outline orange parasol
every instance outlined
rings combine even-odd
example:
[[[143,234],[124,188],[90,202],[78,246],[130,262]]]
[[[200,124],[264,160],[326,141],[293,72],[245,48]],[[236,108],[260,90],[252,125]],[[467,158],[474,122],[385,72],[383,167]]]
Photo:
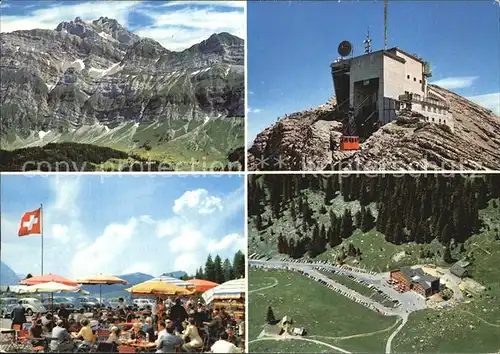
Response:
[[[218,283],[212,282],[207,280],[197,279],[190,279],[189,282],[195,285],[195,293],[203,293],[219,285]]]
[[[58,275],[52,274],[48,274],[44,275],[36,276],[26,279],[20,281],[20,284],[29,285],[43,284],[44,283],[53,282],[70,286],[78,286],[78,283],[76,282]]]

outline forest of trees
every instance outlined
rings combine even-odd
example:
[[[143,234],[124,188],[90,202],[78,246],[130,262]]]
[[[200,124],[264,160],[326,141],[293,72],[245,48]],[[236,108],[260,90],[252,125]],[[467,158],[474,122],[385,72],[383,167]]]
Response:
[[[277,248],[280,253],[287,254],[298,259],[307,253],[310,257],[314,257],[326,250],[327,245],[334,247],[342,243],[343,239],[350,237],[355,229],[361,229],[364,233],[374,228],[385,235],[386,241],[396,244],[412,242],[424,244],[436,239],[445,247],[444,258],[451,259],[449,247],[452,241],[461,244],[482,227],[477,212],[486,207],[490,199],[500,197],[500,176],[492,174],[464,177],[460,175],[449,176],[425,174],[418,177],[407,175],[402,176],[388,175],[367,176],[367,175],[334,176],[298,175],[277,175],[249,176],[248,210],[258,231],[264,230],[276,219],[280,218],[287,209],[294,221],[300,218],[301,228],[296,231],[297,237],[278,235]],[[307,190],[321,192],[324,196],[324,204],[318,212],[323,215],[328,212],[326,208],[340,192],[345,201],[359,201],[361,209],[353,216],[350,209],[345,209],[343,215],[335,215],[331,210],[329,216],[330,222],[326,224],[319,223],[302,191]],[[264,221],[262,215],[266,205],[270,208],[272,216]],[[379,215],[375,218],[369,205],[374,202]],[[350,248],[346,252],[350,255],[360,257],[361,253]]]
[[[209,280],[220,284],[230,280],[237,279],[245,277],[245,270],[246,264],[245,255],[239,250],[234,256],[232,262],[227,257],[223,262],[221,257],[217,254],[213,259],[211,254],[208,256],[204,267],[199,268],[194,276],[197,279]]]
[[[96,166],[105,162],[111,159],[119,159],[123,160],[132,159],[135,163],[129,162],[120,167],[122,172],[137,171],[169,171],[173,169],[169,166],[154,160],[148,160],[138,155],[116,150],[111,148],[87,144],[68,142],[61,143],[50,143],[44,146],[31,147],[19,149],[11,151],[4,150],[0,150],[0,170],[4,171],[19,172],[34,170],[38,170],[46,172],[84,172],[96,171]]]

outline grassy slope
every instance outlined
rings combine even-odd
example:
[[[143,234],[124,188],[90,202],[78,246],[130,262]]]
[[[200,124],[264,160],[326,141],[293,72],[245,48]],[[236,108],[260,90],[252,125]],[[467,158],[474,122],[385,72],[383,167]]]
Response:
[[[476,259],[473,265],[474,279],[490,289],[483,298],[475,298],[468,304],[464,303],[454,308],[446,310],[427,310],[412,314],[409,321],[393,343],[396,352],[417,352],[421,351],[446,352],[485,352],[498,351],[500,347],[498,336],[500,332],[500,276],[498,270],[498,259],[500,259],[500,241],[495,241],[495,228],[500,228],[499,208],[494,208],[491,200],[488,209],[480,210],[480,216],[492,231],[485,231],[470,238],[465,245],[466,250],[475,252]],[[440,253],[443,249],[437,242],[427,245],[406,244],[399,246],[386,242],[383,234],[373,230],[366,233],[356,230],[352,237],[344,241],[344,245],[351,242],[363,252],[362,259],[358,265],[378,271],[384,271],[406,265],[429,263],[438,265],[442,264]],[[280,231],[287,235],[294,235],[296,226],[293,222],[289,213],[285,211],[283,216],[277,220],[273,220],[272,225],[259,233],[251,220],[249,226],[249,253],[256,252],[263,254],[276,254],[276,239]],[[360,205],[356,202],[343,203],[342,197],[337,196],[332,206],[326,206],[328,210],[332,208],[337,215],[347,207],[355,212]],[[317,211],[323,203],[323,193],[309,193],[308,198],[312,203],[312,208]],[[419,254],[421,248],[432,250],[437,256],[433,259],[420,259]],[[338,248],[328,250],[317,258],[333,261]],[[319,216],[319,221],[328,223],[328,214],[321,215],[317,212],[312,215]],[[265,220],[271,215],[268,207],[263,215]],[[348,258],[347,263],[353,264],[353,259]],[[492,325],[487,324],[480,320],[478,316]],[[365,338],[358,338],[355,343]],[[265,240],[260,242],[260,236]],[[487,254],[481,248],[491,253]],[[405,254],[401,256],[403,250]]]
[[[47,141],[52,140],[66,142],[78,142],[113,148],[117,150],[135,153],[143,157],[161,161],[173,165],[177,165],[179,170],[191,169],[191,160],[197,161],[197,169],[210,169],[211,165],[218,166],[213,162],[219,162],[219,165],[227,163],[227,154],[234,147],[244,146],[244,118],[221,118],[219,119],[212,119],[205,124],[199,121],[175,120],[168,121],[164,124],[142,124],[137,127],[132,123],[123,124],[113,128],[108,132],[102,127],[90,127],[61,135],[54,132],[50,133],[43,139]],[[16,139],[12,137],[2,141],[2,147],[19,148],[23,142],[18,140],[15,144],[11,144]],[[40,144],[39,138],[33,136],[23,143]],[[151,149],[146,151],[144,144],[150,145]],[[207,168],[202,168],[204,163]]]
[[[480,234],[475,235],[466,242],[466,250],[473,250],[475,257],[472,267],[472,278],[490,289],[481,297],[473,297],[469,303],[463,303],[453,308],[445,310],[428,310],[410,315],[410,320],[394,340],[394,348],[396,353],[411,352],[458,352],[462,353],[495,352],[500,350],[500,273],[498,269],[498,261],[500,257],[500,241],[495,241],[495,228],[500,228],[499,209],[493,207],[490,200],[490,206],[480,212],[482,218],[492,231],[483,230]],[[473,244],[477,244],[490,253],[489,255]],[[480,318],[490,323],[481,322]]]
[[[268,306],[272,306],[276,319],[286,315],[293,319],[296,326],[305,328],[308,332],[307,338],[321,341],[344,348],[344,341],[353,350],[360,352],[365,351],[381,352],[385,345],[384,341],[357,340],[341,340],[330,338],[315,337],[313,336],[336,337],[378,331],[388,328],[395,323],[395,318],[382,316],[338,294],[324,286],[299,274],[291,272],[274,270],[268,271],[249,269],[249,290],[256,289],[273,284],[273,278],[278,279],[278,286],[249,294],[249,341],[255,339],[260,333],[265,320]],[[268,341],[252,343],[249,347],[251,351],[278,351],[287,352],[313,350],[318,351],[332,350],[327,347],[299,341]],[[382,336],[389,336],[390,332],[383,332]]]

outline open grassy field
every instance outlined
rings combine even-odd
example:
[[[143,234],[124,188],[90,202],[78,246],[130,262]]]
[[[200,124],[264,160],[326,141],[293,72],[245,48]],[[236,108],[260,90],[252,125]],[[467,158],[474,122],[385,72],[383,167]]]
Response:
[[[423,352],[460,353],[499,352],[500,346],[500,274],[498,270],[500,257],[500,241],[495,241],[496,229],[500,228],[499,209],[492,206],[494,202],[490,201],[490,206],[479,213],[486,226],[480,234],[475,235],[466,242],[466,250],[472,250],[474,257],[471,270],[473,279],[485,286],[487,290],[481,297],[474,297],[455,307],[449,309],[435,310],[428,310],[412,314],[408,322],[394,340],[394,349],[396,353],[409,352]]]
[[[348,349],[358,352],[380,352],[384,350],[386,339],[390,334],[397,319],[393,317],[384,317],[306,277],[294,272],[277,270],[263,270],[249,269],[249,351],[254,352],[289,352],[334,351],[329,345],[344,348],[344,340]],[[259,336],[265,323],[268,305],[272,307],[277,320],[285,315],[291,317],[297,327],[304,327],[308,333],[304,338],[314,340],[322,343],[313,343],[299,340],[259,341],[251,343]],[[360,335],[359,339],[349,338],[354,335]],[[368,338],[379,338],[376,340],[368,340]]]

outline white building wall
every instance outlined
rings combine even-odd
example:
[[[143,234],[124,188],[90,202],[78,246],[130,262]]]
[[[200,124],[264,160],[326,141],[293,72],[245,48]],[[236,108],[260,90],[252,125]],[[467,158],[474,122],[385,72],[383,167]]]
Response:
[[[423,73],[424,69],[424,65],[420,62],[407,55],[406,55],[399,51],[396,51],[396,55],[406,60],[406,62],[404,65],[405,69],[404,82],[404,89],[402,93],[404,93],[404,91],[408,91],[412,93],[420,95],[425,98],[424,80]]]
[[[398,100],[400,95],[404,94],[406,85],[406,76],[405,64],[399,61],[388,56],[384,56],[383,92],[384,96],[393,99]]]
[[[436,124],[442,124],[446,125],[450,127],[453,132],[454,130],[454,120],[453,116],[450,112],[443,108],[427,104],[413,103],[412,106],[412,110],[425,116],[425,121]]]

